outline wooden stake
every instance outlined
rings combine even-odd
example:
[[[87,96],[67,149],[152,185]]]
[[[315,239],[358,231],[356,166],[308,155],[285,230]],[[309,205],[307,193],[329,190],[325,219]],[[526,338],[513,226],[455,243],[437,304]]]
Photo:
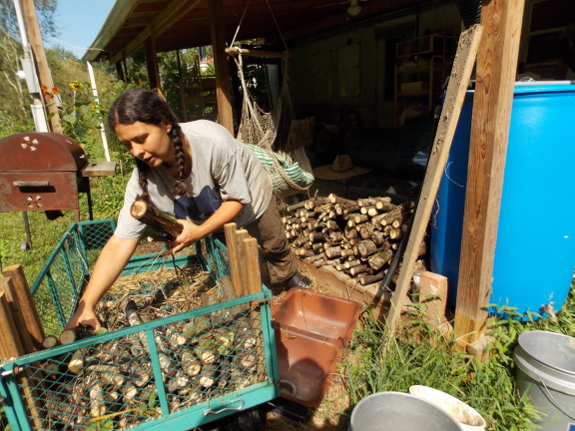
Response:
[[[243,242],[245,253],[245,266],[247,269],[247,274],[248,282],[246,286],[248,294],[260,292],[261,288],[261,277],[259,259],[259,252],[256,238],[250,237],[251,238],[244,239]]]
[[[231,222],[224,225],[224,232],[226,240],[226,244],[228,251],[228,257],[233,287],[237,297],[241,297],[242,296],[241,276],[238,255],[239,251],[237,246],[236,223]]]
[[[36,349],[32,342],[30,335],[27,331],[23,315],[17,299],[11,277],[5,277],[0,279],[0,291],[4,293],[6,298],[7,304],[10,309],[10,313],[14,322],[16,330],[14,337],[18,338],[21,346],[22,345],[21,354],[33,353]]]
[[[423,239],[449,152],[451,144],[475,60],[479,43],[484,28],[480,25],[474,25],[461,34],[453,67],[446,94],[445,101],[430,157],[417,208],[415,214],[411,232],[403,259],[396,288],[392,297],[392,304],[386,320],[386,331],[387,339],[384,354],[395,335],[396,324],[408,292],[420,244]]]
[[[3,291],[0,295],[0,359],[5,360],[18,357],[26,353],[25,352],[20,340],[7,298],[7,294]],[[38,396],[35,388],[37,381],[31,378],[33,372],[29,369],[25,369],[15,377],[18,384],[22,387],[24,404],[32,418],[31,423],[38,429],[46,429],[43,422],[44,414],[42,408],[37,405]]]
[[[41,323],[39,315],[32,297],[30,289],[24,273],[22,265],[18,264],[4,268],[2,273],[6,277],[11,277],[14,290],[19,309],[24,321],[22,328],[25,328],[34,346],[34,350],[28,351],[27,353],[43,349],[42,343],[45,337],[44,329]]]
[[[249,237],[249,232],[245,229],[240,229],[236,231],[237,245],[237,249],[240,250],[240,254],[238,255],[238,259],[240,271],[241,285],[242,296],[246,296],[249,292],[248,283],[249,285],[248,269],[246,263],[246,253],[243,241]]]

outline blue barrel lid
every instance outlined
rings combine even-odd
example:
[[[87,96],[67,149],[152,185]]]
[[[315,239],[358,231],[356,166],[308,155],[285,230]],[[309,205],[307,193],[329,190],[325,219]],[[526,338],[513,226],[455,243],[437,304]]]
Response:
[[[515,82],[514,94],[532,94],[562,92],[575,92],[575,81],[530,81],[526,82]]]

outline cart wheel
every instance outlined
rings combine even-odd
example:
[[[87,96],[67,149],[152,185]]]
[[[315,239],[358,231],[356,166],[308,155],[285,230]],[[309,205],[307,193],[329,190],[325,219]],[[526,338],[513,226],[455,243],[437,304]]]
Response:
[[[211,424],[214,428],[202,428],[202,430],[219,431],[265,431],[265,424],[266,414],[257,406],[245,411],[237,413]]]

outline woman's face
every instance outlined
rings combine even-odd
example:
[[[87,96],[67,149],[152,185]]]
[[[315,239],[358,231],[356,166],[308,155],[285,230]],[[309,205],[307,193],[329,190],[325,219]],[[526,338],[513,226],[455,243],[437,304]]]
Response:
[[[152,124],[144,123],[136,121],[130,124],[117,124],[115,128],[115,132],[120,141],[133,156],[141,160],[153,168],[164,164],[166,168],[174,165],[175,159],[173,145],[167,133],[171,130],[171,124],[166,121],[157,126]]]

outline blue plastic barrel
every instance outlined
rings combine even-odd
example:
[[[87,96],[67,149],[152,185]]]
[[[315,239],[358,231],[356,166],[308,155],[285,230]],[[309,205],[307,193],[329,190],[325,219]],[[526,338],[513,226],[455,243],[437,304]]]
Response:
[[[556,312],[563,306],[570,288],[575,264],[575,85],[555,83],[517,83],[514,92],[497,238],[495,251],[491,303],[516,307],[519,312],[524,314],[528,311],[539,313],[541,306],[552,302]],[[448,302],[456,303],[470,135],[473,92],[469,91],[466,96],[431,219],[431,271],[447,276],[449,283]]]

